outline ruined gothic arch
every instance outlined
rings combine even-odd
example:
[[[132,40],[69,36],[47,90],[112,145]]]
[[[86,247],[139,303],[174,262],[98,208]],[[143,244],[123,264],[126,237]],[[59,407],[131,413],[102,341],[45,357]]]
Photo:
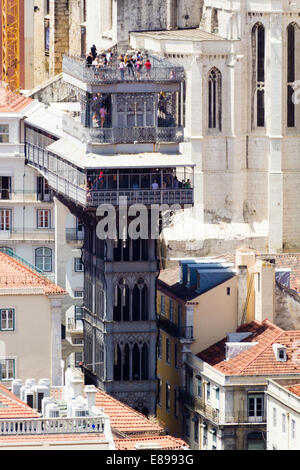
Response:
[[[208,129],[220,131],[222,130],[222,72],[216,67],[212,67],[208,73]]]
[[[287,83],[287,100],[286,104],[287,108],[287,127],[292,128],[296,127],[296,109],[294,99],[294,89],[296,80],[299,78],[299,70],[297,70],[299,66],[297,63],[297,58],[300,52],[300,37],[299,33],[300,29],[298,24],[295,22],[291,22],[286,29],[286,43],[287,65],[287,73],[286,77]]]
[[[255,128],[265,127],[265,66],[266,44],[266,33],[265,26],[260,22],[256,22],[253,26],[251,32],[252,58],[252,126]]]

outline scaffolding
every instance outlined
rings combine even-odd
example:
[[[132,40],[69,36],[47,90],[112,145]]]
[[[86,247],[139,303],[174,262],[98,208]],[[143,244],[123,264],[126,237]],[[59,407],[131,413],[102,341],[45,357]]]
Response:
[[[1,0],[2,12],[1,11],[2,19],[2,80],[11,91],[20,91],[20,31],[19,27],[20,13],[20,0]]]

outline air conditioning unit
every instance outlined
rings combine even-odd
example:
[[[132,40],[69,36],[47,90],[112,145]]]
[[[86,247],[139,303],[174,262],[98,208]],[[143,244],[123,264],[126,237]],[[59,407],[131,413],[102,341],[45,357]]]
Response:
[[[45,417],[46,417],[46,409],[49,404],[53,404],[53,400],[51,398],[45,397],[47,398],[43,398],[42,403],[42,416]]]
[[[80,418],[81,417],[86,417],[88,414],[88,412],[85,406],[80,404],[74,404],[72,408],[72,417]]]
[[[16,397],[21,398],[21,392],[22,384],[22,380],[18,379],[14,379],[12,383],[12,392]]]
[[[46,406],[46,418],[59,418],[60,413],[59,408],[60,407],[56,404],[54,403],[51,404],[51,403]]]
[[[34,404],[35,399],[35,395],[33,390],[31,389],[29,389],[24,392],[25,403],[32,408],[34,408],[35,402]]]

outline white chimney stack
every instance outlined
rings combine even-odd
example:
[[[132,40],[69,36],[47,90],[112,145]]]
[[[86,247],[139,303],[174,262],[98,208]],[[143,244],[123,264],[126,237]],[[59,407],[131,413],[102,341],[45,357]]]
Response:
[[[86,396],[88,409],[90,411],[95,405],[96,407],[96,398],[97,390],[95,386],[93,385],[87,385],[84,390]]]

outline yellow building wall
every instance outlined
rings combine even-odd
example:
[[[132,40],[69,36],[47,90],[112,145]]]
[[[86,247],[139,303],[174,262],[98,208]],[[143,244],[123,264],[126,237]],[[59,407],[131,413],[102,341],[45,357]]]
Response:
[[[181,358],[182,354],[181,350],[182,346],[181,345],[180,340],[160,329],[159,333],[161,337],[161,358],[157,358],[157,375],[160,380],[161,378],[161,403],[157,407],[157,417],[159,420],[161,425],[172,435],[181,435],[181,427],[179,399],[177,403],[177,418],[175,415],[175,389],[179,394],[179,388],[181,385]],[[172,322],[178,325],[178,303],[173,299],[173,318]],[[161,314],[170,320],[170,298],[165,295],[165,314]],[[166,383],[170,384],[170,410],[167,412],[166,405]],[[166,339],[168,338],[170,342],[170,364],[167,363],[166,358]],[[157,311],[160,316],[161,313],[161,294],[158,290],[157,297]],[[175,367],[175,344],[177,344],[178,352],[177,351],[178,368]],[[183,306],[182,311],[181,325],[185,321],[184,317],[185,315]]]
[[[0,296],[0,309],[15,308],[15,331],[0,331],[0,338],[1,346],[0,351],[1,357],[4,351],[7,359],[15,359],[15,377],[24,381],[29,378],[34,378],[38,380],[42,378],[47,378],[51,379],[51,311],[50,300],[44,295],[11,295],[7,296]]]
[[[235,331],[237,327],[238,316],[237,285],[237,277],[235,276],[222,284],[202,294],[194,300],[196,304],[194,308],[194,342],[191,346],[191,353],[197,354],[225,337],[227,333]],[[228,287],[230,290],[230,295],[226,295]]]

